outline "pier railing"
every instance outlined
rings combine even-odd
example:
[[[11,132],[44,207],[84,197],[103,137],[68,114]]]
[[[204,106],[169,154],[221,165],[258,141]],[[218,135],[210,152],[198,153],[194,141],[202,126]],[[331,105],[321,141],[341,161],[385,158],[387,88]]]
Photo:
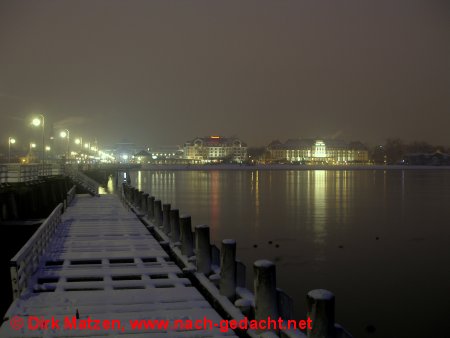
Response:
[[[43,165],[39,164],[0,164],[0,183],[13,183],[26,182],[36,180],[41,177],[50,176],[54,176],[63,174],[63,166],[59,163],[51,163]]]
[[[92,195],[97,196],[99,195],[98,190],[99,192],[99,183],[94,180],[86,175],[82,172],[76,167],[67,165],[65,168],[65,174],[72,179],[73,182],[78,184],[84,188]]]
[[[69,206],[72,202],[75,197],[76,193],[76,186],[74,185],[67,193],[66,202],[66,206]]]
[[[246,317],[250,319],[265,319],[269,316],[275,319],[281,318],[286,327],[293,318],[293,300],[283,291],[276,287],[276,267],[273,262],[266,260],[256,261],[253,266],[254,274],[254,293],[246,288],[246,266],[236,258],[236,241],[232,239],[226,239],[222,241],[220,249],[210,242],[210,228],[206,225],[199,225],[192,231],[191,216],[179,216],[179,209],[171,209],[170,204],[164,204],[153,196],[138,190],[127,183],[123,183],[121,192],[123,200],[136,213],[165,248],[174,256],[184,272],[190,274],[204,294],[218,309],[228,317],[239,321]],[[341,326],[335,323],[335,298],[333,293],[327,290],[317,289],[308,292],[306,296],[307,302],[307,319],[311,320],[312,327],[307,327],[306,334],[299,330],[288,330],[265,332],[264,337],[269,338],[273,337],[296,338],[306,337],[311,338],[352,338],[352,335]],[[249,330],[245,334],[250,337],[260,337],[261,332],[256,332]]]
[[[77,166],[65,165],[60,162],[56,163],[48,163],[43,166],[42,164],[4,164],[0,165],[0,183],[17,183],[37,180],[43,177],[65,175],[71,178],[76,183],[84,188],[93,195],[98,195],[99,186],[98,182],[87,176],[79,170]]]
[[[46,249],[48,244],[61,220],[61,215],[63,208],[63,204],[60,203],[20,250],[10,261],[10,269],[13,294],[13,298],[16,299],[26,288],[31,275],[38,269],[41,258]]]

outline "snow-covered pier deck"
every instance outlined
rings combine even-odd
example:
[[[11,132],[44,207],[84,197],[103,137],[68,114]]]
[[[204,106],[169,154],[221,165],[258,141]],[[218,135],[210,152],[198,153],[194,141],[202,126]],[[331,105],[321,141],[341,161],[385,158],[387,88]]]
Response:
[[[97,197],[86,195],[77,195],[64,213],[52,217],[54,223],[44,224],[49,228],[34,235],[27,244],[13,259],[11,268],[15,298],[7,312],[0,330],[0,337],[96,337],[100,336],[123,337],[235,337],[233,331],[221,332],[217,326],[206,330],[162,328],[132,328],[130,321],[154,319],[179,320],[202,320],[206,318],[217,324],[222,319],[165,251],[135,214],[127,209],[116,195],[104,195]],[[104,327],[108,323],[112,325],[108,328]],[[45,322],[38,319],[51,320]]]

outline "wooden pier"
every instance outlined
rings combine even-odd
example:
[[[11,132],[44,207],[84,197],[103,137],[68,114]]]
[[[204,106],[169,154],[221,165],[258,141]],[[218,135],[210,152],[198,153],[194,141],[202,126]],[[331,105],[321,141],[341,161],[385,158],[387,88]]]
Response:
[[[59,223],[34,271],[24,271],[33,264],[28,259],[22,267],[20,260],[26,255],[33,255],[38,252],[33,248],[25,247],[13,260],[18,265],[11,268],[16,270],[16,299],[6,314],[6,319],[0,330],[0,337],[34,337],[38,336],[53,337],[63,336],[90,337],[101,335],[127,337],[161,336],[180,337],[226,337],[234,336],[233,332],[221,333],[218,328],[202,331],[171,331],[142,329],[138,331],[132,330],[128,324],[129,320],[164,318],[171,320],[186,318],[193,320],[207,318],[218,323],[221,318],[169,257],[159,244],[134,214],[124,208],[118,197],[109,194],[98,198],[84,195],[75,198],[71,205],[61,217]],[[59,320],[62,324],[65,318],[76,317],[78,312],[79,319],[119,320],[123,325],[120,330],[72,330],[56,329],[30,330],[26,326],[19,330],[13,329],[9,321],[17,316],[26,320],[31,316]],[[31,276],[21,274],[31,273]]]

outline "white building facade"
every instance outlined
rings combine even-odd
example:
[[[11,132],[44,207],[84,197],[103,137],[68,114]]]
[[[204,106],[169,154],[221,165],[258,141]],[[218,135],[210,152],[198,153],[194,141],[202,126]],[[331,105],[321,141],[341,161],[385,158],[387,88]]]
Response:
[[[247,158],[247,145],[238,138],[229,138],[218,136],[211,136],[207,137],[201,137],[185,143],[184,148],[184,158],[195,163],[211,163],[228,162],[243,163]]]
[[[293,162],[306,163],[340,164],[353,163],[368,163],[369,157],[367,148],[360,142],[352,142],[348,143],[340,140],[327,140],[295,139],[291,139],[283,143],[276,141],[272,142],[267,148],[272,162],[286,162],[295,163]]]

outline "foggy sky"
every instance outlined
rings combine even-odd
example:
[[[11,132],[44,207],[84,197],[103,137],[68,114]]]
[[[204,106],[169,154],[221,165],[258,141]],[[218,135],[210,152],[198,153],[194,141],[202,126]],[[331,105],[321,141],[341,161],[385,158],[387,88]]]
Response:
[[[450,2],[445,0],[418,0],[240,1],[134,1],[94,0],[36,1],[0,0],[0,141],[5,143],[10,134],[28,143],[38,133],[29,126],[29,120],[34,112],[45,113],[47,125],[53,124],[55,129],[69,128],[72,137],[97,138],[101,144],[111,144],[125,139],[143,145],[177,145],[198,136],[219,135],[240,137],[250,145],[264,145],[275,139],[303,137],[333,137],[379,144],[392,135],[407,140],[423,140],[450,146]]]

